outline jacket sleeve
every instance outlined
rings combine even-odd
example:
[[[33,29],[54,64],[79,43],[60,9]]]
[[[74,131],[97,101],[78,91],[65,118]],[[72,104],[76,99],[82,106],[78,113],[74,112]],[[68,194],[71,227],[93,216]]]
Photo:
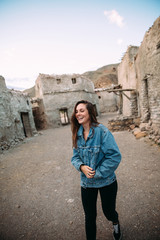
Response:
[[[85,163],[82,162],[82,161],[76,148],[73,148],[73,156],[71,160],[72,165],[79,171],[80,171],[80,166]]]
[[[96,169],[95,168],[96,172],[94,178],[104,178],[108,177],[114,173],[114,172],[117,168],[121,160],[121,154],[114,138],[112,134],[109,130],[107,130],[103,132],[102,137],[101,149],[104,155],[103,159],[100,161]]]

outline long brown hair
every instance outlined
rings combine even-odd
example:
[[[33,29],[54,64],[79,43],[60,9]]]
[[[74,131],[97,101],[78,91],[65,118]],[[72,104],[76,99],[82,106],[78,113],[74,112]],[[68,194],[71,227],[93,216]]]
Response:
[[[80,100],[82,101],[78,101],[75,105],[73,113],[71,119],[71,125],[72,135],[72,139],[73,147],[77,148],[77,133],[79,129],[80,125],[77,120],[75,116],[76,112],[76,109],[79,104],[85,104],[89,114],[90,118],[90,126],[93,125],[97,125],[99,124],[97,120],[96,115],[95,109],[92,103],[85,100]]]

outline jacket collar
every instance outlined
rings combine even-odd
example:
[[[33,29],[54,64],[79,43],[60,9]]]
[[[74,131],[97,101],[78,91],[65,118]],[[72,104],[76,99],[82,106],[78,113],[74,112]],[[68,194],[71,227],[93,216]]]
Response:
[[[94,127],[92,126],[91,125],[89,133],[88,138],[92,138],[94,134]],[[83,130],[83,125],[81,125],[78,131],[77,135],[80,137],[80,136],[83,137],[83,132],[84,128]]]

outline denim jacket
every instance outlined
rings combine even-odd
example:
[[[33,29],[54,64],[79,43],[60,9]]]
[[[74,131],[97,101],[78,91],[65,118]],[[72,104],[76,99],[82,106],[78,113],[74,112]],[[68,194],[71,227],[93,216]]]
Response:
[[[121,160],[121,154],[113,136],[109,130],[103,125],[99,124],[98,126],[91,126],[86,142],[83,136],[83,126],[81,125],[78,131],[77,136],[78,137],[77,142],[77,148],[73,148],[73,156],[71,162],[75,168],[79,171],[82,164],[87,165],[92,168],[95,172],[94,178],[87,178],[83,172],[81,172],[81,186],[85,188],[89,187],[92,188],[97,188],[105,186],[110,184],[116,180],[115,170],[116,170]]]

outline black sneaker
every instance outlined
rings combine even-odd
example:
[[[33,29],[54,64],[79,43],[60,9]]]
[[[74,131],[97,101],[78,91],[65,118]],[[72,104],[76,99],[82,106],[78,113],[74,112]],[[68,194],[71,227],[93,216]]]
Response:
[[[120,228],[120,224],[119,223],[117,224],[113,224],[113,230],[114,228],[113,236],[114,240],[121,240],[122,238],[122,234]]]

